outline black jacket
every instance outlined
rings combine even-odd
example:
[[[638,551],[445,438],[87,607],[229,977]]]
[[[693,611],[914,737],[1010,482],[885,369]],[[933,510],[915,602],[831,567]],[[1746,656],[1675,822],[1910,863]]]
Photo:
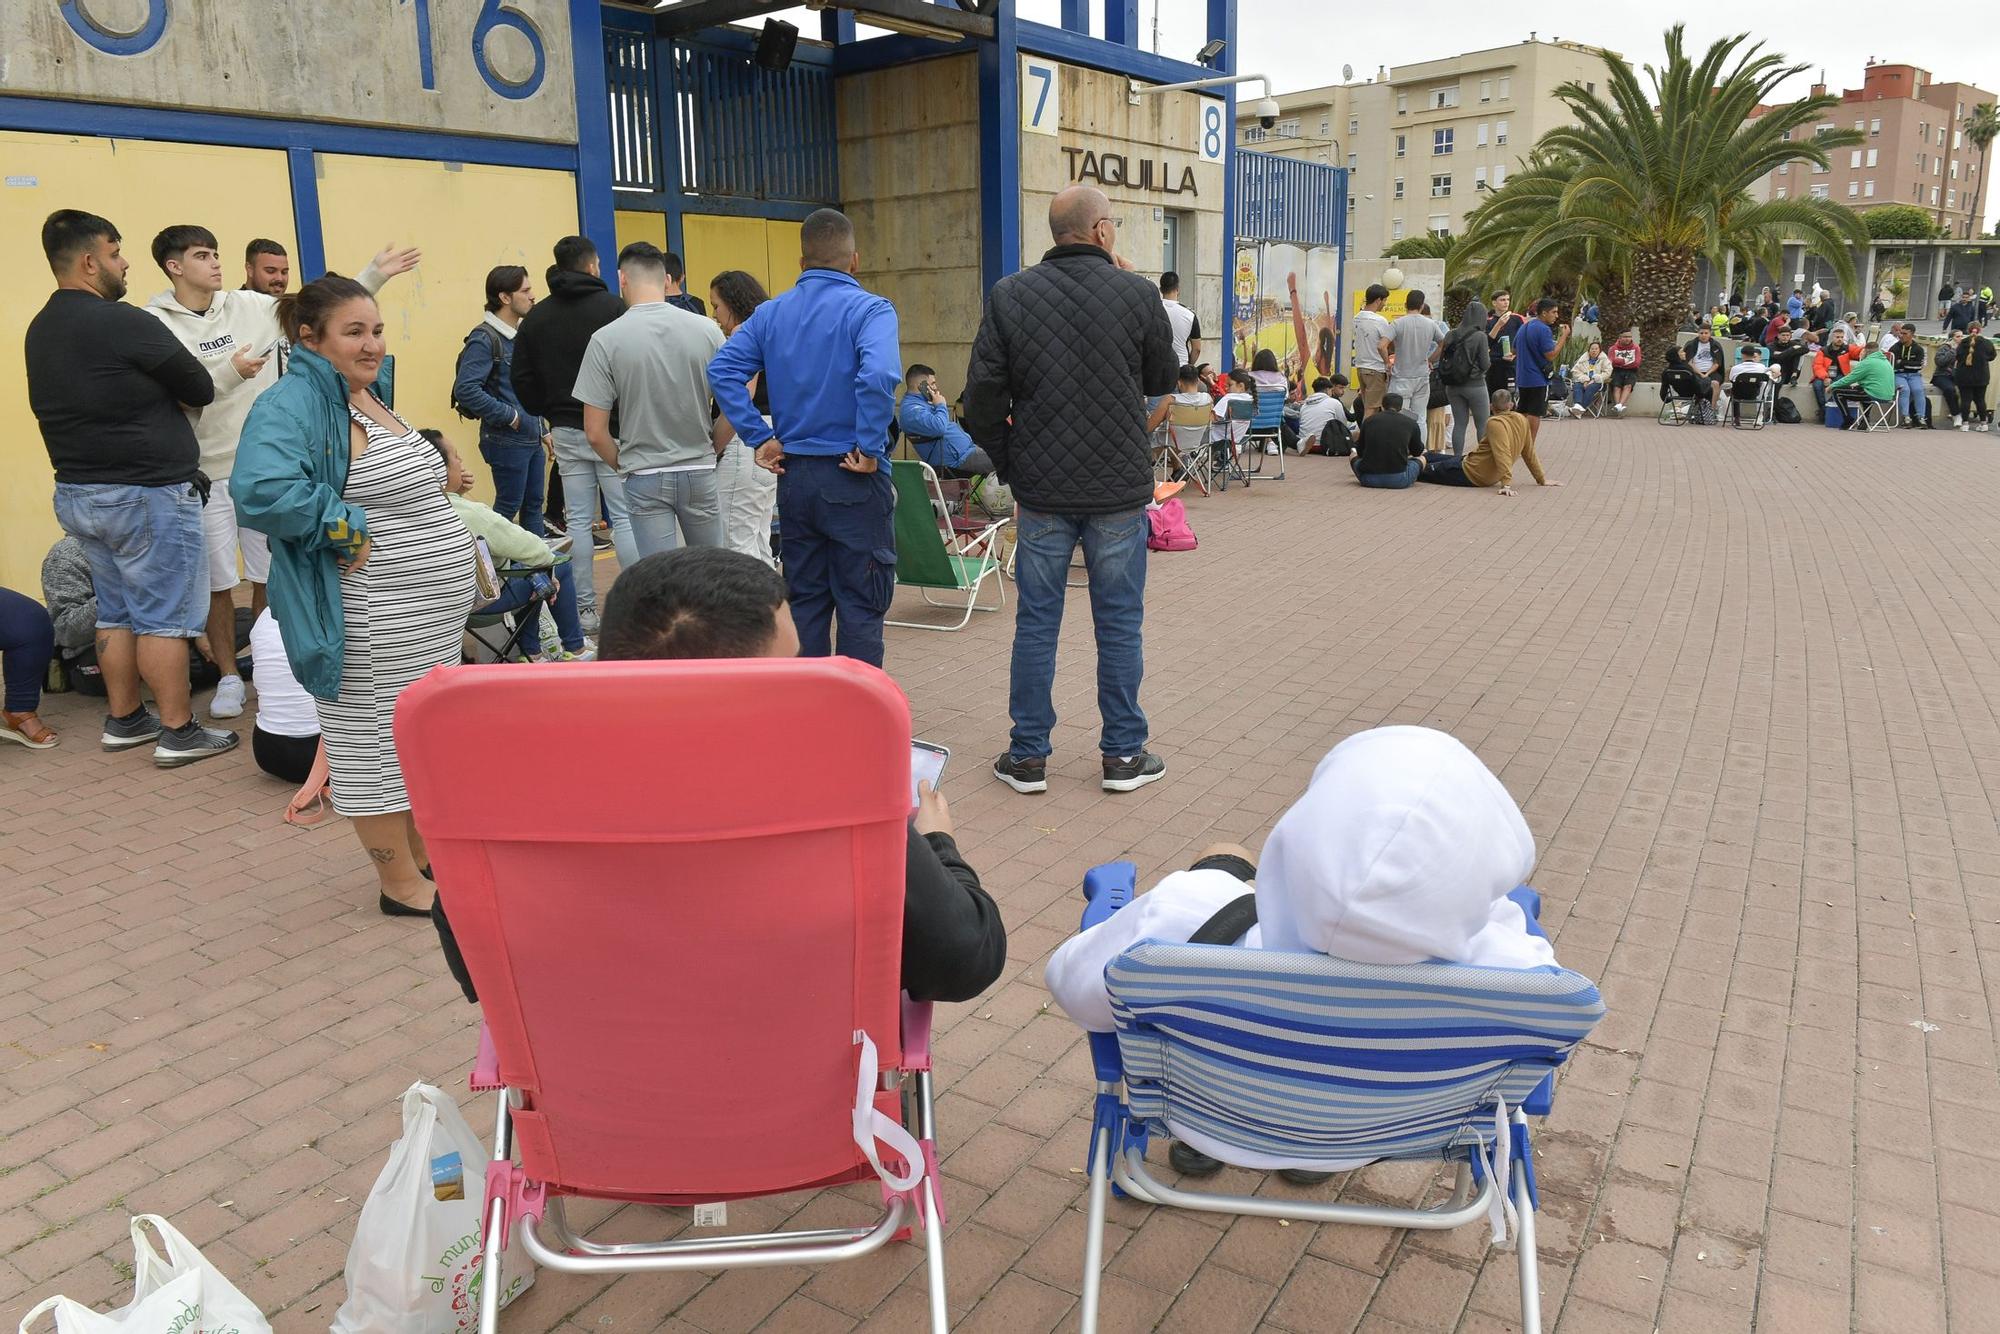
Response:
[[[1104,514],[1138,509],[1152,500],[1154,480],[1147,430],[1147,397],[1173,393],[1178,374],[1171,327],[1156,287],[1138,274],[1117,269],[1106,252],[1092,245],[1058,245],[1039,264],[1000,280],[988,295],[966,378],[966,424],[971,437],[992,459],[999,477],[1026,509],[1059,514]]]
[[[582,406],[573,396],[574,384],[593,333],[625,313],[624,302],[599,278],[583,272],[552,268],[547,273],[548,295],[536,304],[520,324],[514,342],[511,374],[513,387],[523,409],[548,420],[552,427],[583,428]]]
[[[1961,387],[1982,387],[1990,382],[1990,366],[1996,355],[1994,343],[1983,336],[1969,337],[1960,343],[1954,369],[1955,383]]]
[[[1923,344],[1913,342],[1905,346],[1899,341],[1892,347],[1891,357],[1894,370],[1899,374],[1921,374],[1926,364],[1927,353]]]
[[[940,833],[919,835],[912,826],[908,835],[901,971],[902,986],[915,1000],[958,1001],[973,999],[994,983],[1006,966],[1007,934],[997,907],[959,853],[952,836]],[[469,1001],[477,1004],[478,996],[439,895],[434,898],[431,915],[448,968]]]

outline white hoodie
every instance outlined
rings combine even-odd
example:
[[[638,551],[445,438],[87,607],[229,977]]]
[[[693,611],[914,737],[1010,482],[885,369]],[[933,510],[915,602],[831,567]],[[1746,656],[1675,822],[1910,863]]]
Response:
[[[217,393],[206,408],[189,410],[200,451],[200,468],[213,480],[227,479],[231,472],[242,427],[255,398],[277,381],[281,363],[274,353],[280,340],[275,297],[251,290],[226,288],[215,293],[207,311],[197,313],[180,304],[171,289],[151,297],[146,309],[165,324],[211,375]],[[233,357],[246,350],[267,360],[256,375],[245,381],[233,365]],[[379,291],[387,279],[371,263],[358,279],[371,292]]]
[[[1438,960],[1523,969],[1556,963],[1549,942],[1528,932],[1524,913],[1506,894],[1527,881],[1535,860],[1534,842],[1515,800],[1472,751],[1445,732],[1395,725],[1366,731],[1342,741],[1321,761],[1306,792],[1281,818],[1266,842],[1255,888],[1259,923],[1237,943],[1247,947],[1324,953],[1359,963],[1406,964]],[[1046,968],[1046,985],[1067,1014],[1088,1031],[1111,1031],[1115,1026],[1102,974],[1112,959],[1140,940],[1185,942],[1218,910],[1245,892],[1244,884],[1223,870],[1174,872],[1120,912],[1059,946]]]

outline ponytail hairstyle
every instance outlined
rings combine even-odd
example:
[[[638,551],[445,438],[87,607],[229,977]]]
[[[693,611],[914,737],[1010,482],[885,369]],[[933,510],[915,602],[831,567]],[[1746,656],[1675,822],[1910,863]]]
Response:
[[[357,297],[373,300],[373,294],[357,280],[329,272],[320,278],[303,286],[297,291],[283,295],[277,300],[276,314],[281,334],[286,340],[295,343],[302,342],[301,332],[309,330],[317,337],[323,335],[333,312],[341,305]]]

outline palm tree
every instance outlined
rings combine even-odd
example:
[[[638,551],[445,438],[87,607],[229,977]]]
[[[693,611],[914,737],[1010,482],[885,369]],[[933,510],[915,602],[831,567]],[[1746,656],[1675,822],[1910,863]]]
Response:
[[[1992,103],[1977,105],[1962,123],[1962,129],[1967,140],[1980,149],[1982,155],[1977,193],[1979,198],[1975,205],[1970,235],[1978,236],[1984,220],[1982,215],[1989,190],[1988,170],[1990,165],[1992,144],[2000,135],[2000,109]]]
[[[1509,274],[1555,272],[1565,265],[1596,269],[1599,281],[1616,281],[1621,306],[1641,330],[1648,372],[1658,372],[1667,345],[1690,307],[1698,256],[1717,263],[1728,249],[1757,256],[1776,273],[1784,242],[1801,240],[1830,260],[1850,291],[1855,281],[1849,244],[1865,244],[1868,235],[1853,212],[1815,197],[1753,201],[1748,188],[1783,164],[1802,161],[1827,167],[1829,150],[1862,141],[1851,129],[1814,133],[1812,127],[1839,99],[1823,95],[1783,104],[1752,118],[1780,84],[1805,71],[1741,35],[1716,41],[1698,61],[1686,54],[1682,25],[1667,30],[1665,66],[1646,66],[1651,95],[1624,61],[1607,54],[1604,94],[1572,81],[1554,90],[1576,122],[1544,133],[1528,166],[1480,209],[1486,229],[1502,233],[1499,254],[1514,267]]]
[[[1480,280],[1482,285],[1513,287],[1520,305],[1539,295],[1555,296],[1566,314],[1573,313],[1578,295],[1593,294],[1600,307],[1601,329],[1626,329],[1629,313],[1624,273],[1607,244],[1592,238],[1574,236],[1568,245],[1538,245],[1543,222],[1559,205],[1578,164],[1569,155],[1536,147],[1505,186],[1472,211],[1464,237],[1447,261],[1447,283]]]

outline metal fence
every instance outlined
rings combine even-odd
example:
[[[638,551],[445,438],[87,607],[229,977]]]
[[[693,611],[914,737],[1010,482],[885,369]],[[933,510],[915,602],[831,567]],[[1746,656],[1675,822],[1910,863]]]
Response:
[[[1346,169],[1325,164],[1238,148],[1236,152],[1236,215],[1231,224],[1238,242],[1280,242],[1304,246],[1344,248],[1346,229]]]

